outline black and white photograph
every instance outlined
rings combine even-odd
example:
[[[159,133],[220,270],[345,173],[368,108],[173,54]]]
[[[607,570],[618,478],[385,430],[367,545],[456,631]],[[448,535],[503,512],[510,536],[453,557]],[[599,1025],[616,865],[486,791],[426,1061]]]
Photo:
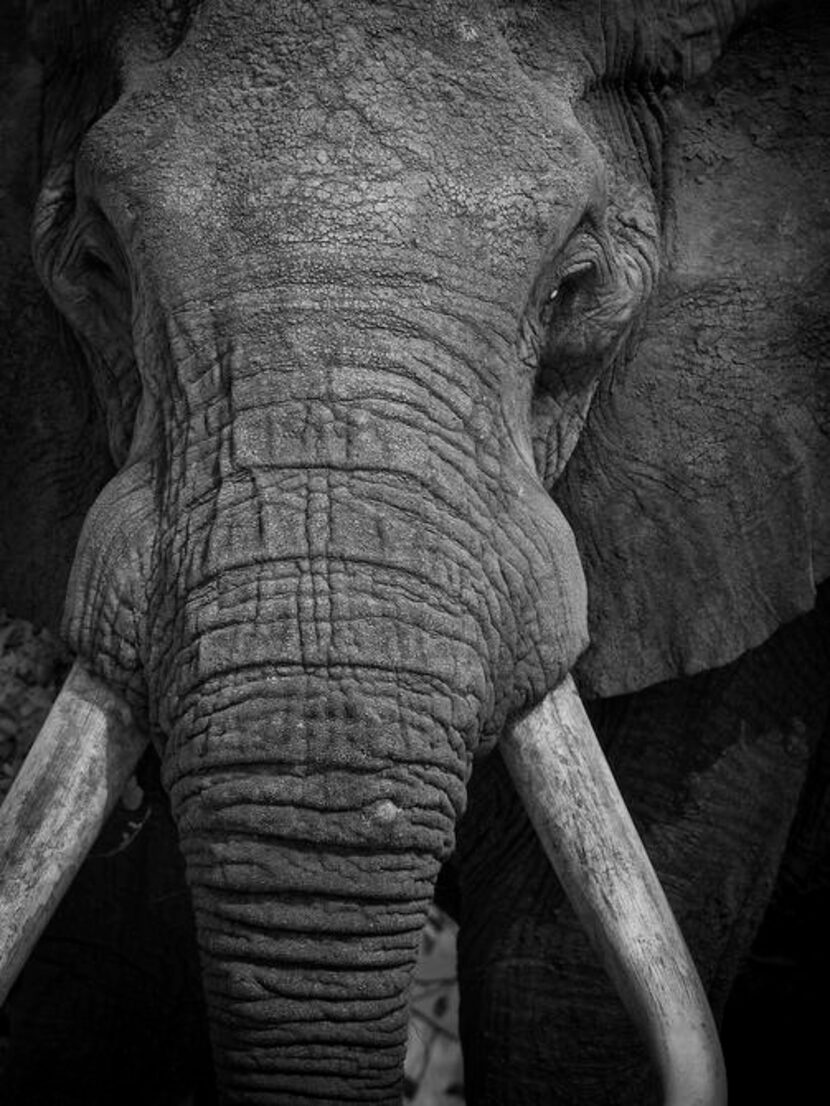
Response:
[[[826,0],[0,0],[0,1106],[807,1106],[829,1096],[830,984],[830,3]]]

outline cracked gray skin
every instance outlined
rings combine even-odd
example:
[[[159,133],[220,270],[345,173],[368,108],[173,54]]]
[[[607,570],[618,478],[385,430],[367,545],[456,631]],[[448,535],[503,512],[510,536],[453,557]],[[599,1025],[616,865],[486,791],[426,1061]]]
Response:
[[[65,547],[109,464],[116,470],[91,507],[77,542],[62,624],[71,646],[126,694],[155,739],[192,895],[219,1092],[227,1102],[398,1102],[408,983],[434,881],[453,853],[469,1102],[648,1102],[649,1068],[534,844],[494,749],[502,729],[574,668],[594,714],[672,904],[719,1010],[762,915],[826,713],[824,615],[809,613],[828,558],[826,321],[821,320],[829,229],[821,192],[828,139],[828,78],[809,4],[782,38],[761,26],[726,44],[746,14],[741,5],[698,6],[675,21],[658,5],[511,4],[204,3],[190,11],[145,2],[80,16],[70,5],[37,6],[30,24],[47,89],[32,249],[39,276],[73,333],[88,375],[51,363],[71,396],[93,394],[95,441],[85,438],[74,486],[57,495],[41,427],[69,416],[11,382],[22,428],[2,467],[35,440],[25,491],[10,495],[8,588],[19,612],[54,618],[49,592],[29,583],[43,523],[19,521],[33,498],[53,504]],[[63,552],[54,550],[54,579],[64,585]]]

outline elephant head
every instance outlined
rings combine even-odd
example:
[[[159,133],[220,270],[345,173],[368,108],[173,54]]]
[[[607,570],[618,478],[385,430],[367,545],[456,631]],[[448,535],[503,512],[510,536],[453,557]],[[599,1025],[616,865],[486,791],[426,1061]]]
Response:
[[[45,68],[44,164],[32,235],[36,268],[89,364],[116,472],[90,509],[75,554],[62,626],[81,663],[44,736],[77,766],[70,804],[94,815],[62,841],[88,839],[146,734],[159,751],[193,897],[218,1079],[227,1102],[395,1102],[399,1098],[407,987],[434,881],[451,850],[474,760],[501,746],[568,890],[653,1047],[672,1103],[722,1100],[722,1074],[701,987],[573,692],[569,674],[588,645],[585,579],[572,529],[549,493],[570,458],[592,402],[634,357],[664,252],[660,90],[705,71],[748,5],[377,3],[126,2],[34,5],[30,29]],[[41,777],[20,786],[8,848],[13,879],[24,879],[33,803],[43,805]],[[582,471],[596,434],[567,471],[560,500],[575,519],[580,494],[598,502]],[[26,883],[49,900],[77,857],[74,846]],[[631,534],[625,497],[610,523]],[[70,717],[96,721],[89,729],[56,729]],[[40,831],[47,856],[55,829]]]

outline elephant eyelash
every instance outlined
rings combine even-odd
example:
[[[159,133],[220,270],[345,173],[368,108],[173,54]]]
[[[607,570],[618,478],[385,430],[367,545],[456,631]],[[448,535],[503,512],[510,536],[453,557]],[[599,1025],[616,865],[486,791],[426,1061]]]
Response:
[[[118,283],[118,277],[112,264],[101,254],[95,250],[88,248],[84,251],[81,261],[81,265],[84,271],[94,279],[102,280],[114,284]]]
[[[582,225],[571,237],[549,270],[546,288],[537,301],[535,360],[537,372],[536,385],[542,392],[559,390],[565,378],[575,380],[593,372],[601,364],[609,338],[608,328],[601,321],[607,304],[613,300],[615,286],[613,250],[608,238]]]
[[[128,322],[131,314],[130,300],[131,296],[129,281],[124,263],[118,252],[86,244],[79,257],[78,270],[78,283],[86,289],[86,293],[110,321]]]
[[[127,268],[124,256],[116,238],[104,215],[97,206],[92,206],[78,229],[75,247],[77,261],[75,265],[76,271],[81,280],[97,287],[109,287],[123,291],[128,285]]]
[[[546,325],[552,321],[554,312],[559,312],[580,291],[589,292],[593,286],[600,282],[607,267],[604,244],[595,233],[586,228],[583,222],[577,229],[560,253],[559,260],[552,273],[553,279],[541,303],[542,324]]]
[[[567,317],[570,309],[580,296],[591,296],[600,280],[600,265],[596,259],[582,255],[578,260],[572,263],[558,275],[556,280],[543,299],[540,311],[540,321],[543,331],[549,332],[555,327],[557,319]]]
[[[586,276],[596,271],[597,267],[595,262],[590,258],[571,267],[560,276],[556,286],[552,288],[547,297],[547,303],[554,303],[562,293],[567,291],[569,286],[577,284]]]
[[[96,328],[103,327],[106,332],[128,335],[131,323],[132,307],[132,293],[126,261],[114,233],[97,207],[91,205],[81,218],[70,241],[66,245],[60,264],[61,282],[70,301],[80,305],[87,321],[94,319]],[[84,321],[79,317],[78,324],[83,329]]]

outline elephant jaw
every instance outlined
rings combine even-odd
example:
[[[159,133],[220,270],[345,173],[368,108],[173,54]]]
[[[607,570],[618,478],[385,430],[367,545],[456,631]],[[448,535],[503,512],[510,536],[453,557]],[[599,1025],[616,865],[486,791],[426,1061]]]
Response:
[[[505,734],[500,747],[523,802],[571,902],[586,927],[622,997],[648,1043],[663,1080],[665,1106],[722,1106],[726,1101],[725,1073],[717,1035],[699,977],[569,675],[543,702]],[[5,921],[0,937],[0,1004],[99,832],[147,744],[124,701],[77,661],[7,798],[0,816],[0,915]]]

